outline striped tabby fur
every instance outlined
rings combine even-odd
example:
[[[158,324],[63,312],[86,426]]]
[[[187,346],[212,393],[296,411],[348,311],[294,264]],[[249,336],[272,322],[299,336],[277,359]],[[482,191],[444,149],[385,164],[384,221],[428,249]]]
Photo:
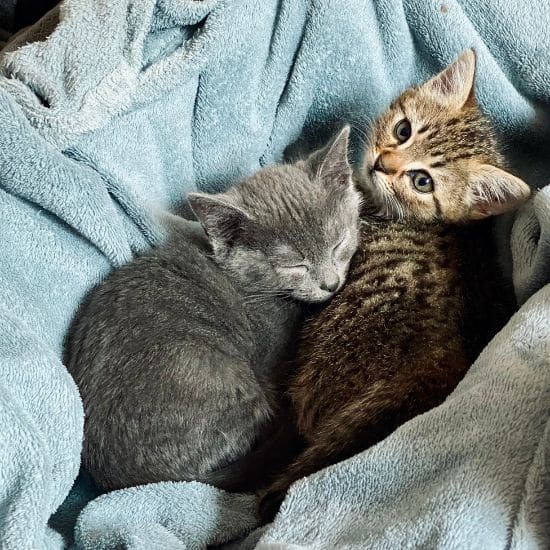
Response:
[[[505,323],[515,304],[500,275],[489,216],[513,209],[530,194],[527,185],[504,170],[492,130],[476,106],[473,96],[474,54],[470,50],[434,79],[401,95],[375,125],[365,153],[365,161],[357,177],[368,198],[372,212],[364,220],[359,249],[351,265],[347,283],[343,290],[303,327],[287,390],[300,449],[291,463],[276,475],[268,489],[260,493],[260,511],[264,520],[271,519],[292,482],[354,454],[380,441],[404,422],[441,403],[450,394],[485,345]],[[413,185],[412,175],[423,170],[433,181],[432,192],[418,191]],[[410,121],[410,132],[401,124],[406,140],[399,140],[395,129],[405,117]]]

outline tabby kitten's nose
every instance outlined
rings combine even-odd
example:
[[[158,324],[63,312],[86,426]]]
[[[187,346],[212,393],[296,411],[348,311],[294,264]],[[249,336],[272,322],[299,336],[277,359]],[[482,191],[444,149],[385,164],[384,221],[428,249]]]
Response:
[[[401,169],[403,161],[402,157],[400,155],[393,152],[387,152],[387,151],[380,154],[376,160],[373,169],[388,175],[392,175],[398,173]]]
[[[321,283],[319,285],[322,291],[323,290],[329,292],[333,292],[338,288],[339,282],[340,282],[338,277],[333,278],[335,279],[330,280],[326,280]]]

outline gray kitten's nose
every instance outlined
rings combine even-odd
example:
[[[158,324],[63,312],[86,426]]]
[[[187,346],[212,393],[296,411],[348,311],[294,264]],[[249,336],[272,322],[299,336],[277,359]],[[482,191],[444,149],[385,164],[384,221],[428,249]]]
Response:
[[[328,279],[320,283],[320,288],[325,291],[329,292],[333,292],[338,288],[339,284],[339,279],[336,275],[334,278]]]

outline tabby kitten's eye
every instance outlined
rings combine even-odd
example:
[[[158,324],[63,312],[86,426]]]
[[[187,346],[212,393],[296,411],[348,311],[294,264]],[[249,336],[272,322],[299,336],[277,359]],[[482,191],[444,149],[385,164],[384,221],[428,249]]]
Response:
[[[422,193],[426,193],[433,192],[434,186],[433,181],[431,177],[427,172],[423,171],[413,171],[408,173],[414,186],[416,190]]]
[[[412,133],[411,125],[408,119],[405,118],[398,122],[394,129],[394,135],[397,140],[401,143],[405,143],[410,137]]]

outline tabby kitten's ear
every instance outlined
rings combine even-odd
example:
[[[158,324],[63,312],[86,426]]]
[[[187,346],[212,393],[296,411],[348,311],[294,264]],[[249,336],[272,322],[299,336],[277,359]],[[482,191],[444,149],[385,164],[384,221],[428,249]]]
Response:
[[[476,61],[474,50],[468,49],[459,56],[453,63],[422,86],[428,92],[440,103],[458,110],[468,105],[475,105],[474,85],[474,81]]]
[[[190,193],[187,198],[190,206],[210,239],[215,252],[219,251],[230,246],[242,230],[244,226],[251,219],[244,211],[224,200],[223,195],[218,195],[214,196],[202,193]]]
[[[491,165],[481,165],[474,173],[471,180],[471,191],[470,195],[471,205],[470,211],[472,219],[481,219],[489,216],[501,214],[514,209],[529,198],[531,191],[529,187],[524,181],[501,169]]]
[[[306,167],[311,174],[330,185],[335,184],[347,188],[351,181],[352,170],[347,157],[350,131],[350,127],[346,125],[334,139],[326,146],[311,154],[305,162]]]

